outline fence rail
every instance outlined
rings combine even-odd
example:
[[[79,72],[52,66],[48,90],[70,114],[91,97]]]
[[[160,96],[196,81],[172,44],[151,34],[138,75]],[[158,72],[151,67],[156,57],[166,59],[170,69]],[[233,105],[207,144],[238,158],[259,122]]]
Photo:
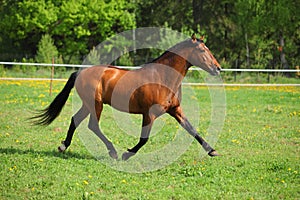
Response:
[[[35,66],[44,66],[44,67],[48,66],[61,67],[80,68],[85,68],[93,66],[91,65],[85,65],[67,64],[61,64],[43,63],[28,63],[10,62],[0,62],[0,65],[16,65]],[[241,72],[296,72],[300,73],[300,69],[223,69],[221,71]],[[140,68],[139,66],[115,66],[122,69],[135,69]],[[190,68],[190,70],[202,71],[202,69],[198,68]]]
[[[244,83],[246,84],[230,83],[219,84],[197,83],[183,83],[183,85],[196,86],[227,86],[225,87],[232,86],[237,86],[242,87],[244,86],[249,87],[253,86],[256,87],[261,87],[266,86],[264,87],[273,86],[279,87],[284,86],[292,86],[299,87],[300,85],[300,84],[252,84]],[[28,63],[8,62],[0,62],[0,65],[15,65],[36,66],[40,66],[47,67],[45,66],[60,67],[81,68],[85,68],[93,66],[91,65],[83,65],[67,64],[35,63]],[[294,72],[295,73],[300,74],[300,69],[223,69],[220,71],[227,72],[279,72],[290,73]],[[0,80],[36,80],[65,81],[66,79],[43,78],[12,78],[0,77]],[[115,66],[122,69],[136,69],[141,67],[135,66]],[[202,69],[193,67],[194,68],[190,68],[191,71],[202,71]]]

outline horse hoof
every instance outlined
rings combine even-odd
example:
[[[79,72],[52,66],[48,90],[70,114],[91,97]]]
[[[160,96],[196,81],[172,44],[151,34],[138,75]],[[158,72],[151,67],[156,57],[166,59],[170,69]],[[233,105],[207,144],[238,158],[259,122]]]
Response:
[[[66,147],[62,145],[63,146],[59,146],[58,149],[59,152],[64,152],[66,149]]]
[[[207,154],[212,157],[216,156],[220,156],[221,155],[216,152],[218,151],[212,150]]]
[[[109,153],[110,157],[116,160],[118,159],[118,156],[116,151],[114,150],[110,150]]]
[[[132,152],[124,152],[122,156],[122,160],[125,161],[127,160],[134,155],[136,154]]]
[[[64,152],[66,149],[66,145],[65,147],[64,141],[62,141],[62,145],[58,147],[58,151],[60,152]]]

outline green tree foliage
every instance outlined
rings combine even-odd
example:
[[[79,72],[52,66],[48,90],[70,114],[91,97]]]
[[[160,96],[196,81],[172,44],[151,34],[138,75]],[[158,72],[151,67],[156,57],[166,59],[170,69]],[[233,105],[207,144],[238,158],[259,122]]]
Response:
[[[2,41],[2,44],[7,47],[12,49],[11,52],[18,54],[28,55],[30,56],[35,55],[36,49],[37,44],[43,34],[47,33],[53,22],[57,20],[58,8],[50,1],[46,3],[45,0],[34,1],[26,0],[22,1],[4,0],[1,5],[1,10],[4,11],[0,13],[1,17],[0,26],[0,35],[6,39]]]
[[[170,27],[182,32],[182,29],[198,31],[197,26],[206,33],[207,44],[213,51],[219,59],[224,61],[223,64],[227,64],[226,67],[236,67],[237,59],[240,67],[267,68],[265,67],[277,68],[281,67],[280,52],[277,50],[280,45],[280,39],[284,38],[284,48],[287,59],[292,67],[299,65],[300,43],[300,14],[299,16],[300,5],[298,1],[278,0],[273,1],[265,0],[242,0],[212,1],[198,0],[176,1],[154,1],[139,0],[139,9],[141,13],[138,18],[138,25],[143,25],[148,24],[156,26],[164,26],[166,23]]]
[[[125,0],[112,1],[98,0],[72,0],[68,1],[56,0],[38,0],[34,1],[28,0],[2,0],[0,4],[0,19],[0,34],[2,39],[1,44],[7,46],[17,52],[24,52],[23,55],[35,55],[37,44],[43,34],[50,34],[55,41],[55,43],[67,64],[74,57],[86,55],[90,49],[95,46],[109,36],[127,29],[135,28],[135,16],[133,12],[133,5]],[[0,51],[4,51],[2,47]]]
[[[168,25],[168,27],[179,31],[184,27],[189,27],[193,24],[193,20],[192,16],[193,10],[191,4],[191,0],[178,0],[180,1],[167,0],[161,1],[163,0],[136,0],[138,8],[137,10],[138,14],[137,19],[137,25],[140,27],[147,27],[152,26],[159,27],[163,26]]]
[[[7,59],[21,59],[23,57],[35,57],[38,42],[44,34],[48,34],[53,38],[54,42],[63,58],[65,63],[79,62],[93,47],[114,34],[137,27],[147,27],[151,26],[171,28],[184,33],[199,32],[205,35],[207,44],[216,56],[226,67],[279,68],[288,67],[293,68],[300,63],[300,5],[299,1],[281,0],[228,0],[224,1],[216,0],[207,1],[203,0],[180,0],[176,1],[166,0],[118,0],[114,1],[100,0],[71,0],[67,1],[57,0],[0,0],[0,60]],[[151,57],[148,51],[138,51],[140,57]],[[116,47],[122,51],[124,47]],[[17,56],[22,54],[21,58]]]
[[[243,39],[242,35],[247,35],[248,41],[239,40],[246,47],[247,43],[249,43],[250,55],[256,62],[254,65],[258,67],[275,67],[276,63],[280,63],[280,56],[281,52],[277,49],[281,48],[280,40],[285,40],[285,45],[284,49],[292,66],[299,65],[299,47],[300,39],[299,34],[300,22],[300,18],[298,14],[300,7],[298,2],[285,0],[268,1],[262,0],[258,1],[240,0],[235,3],[235,6],[237,17],[233,18],[235,23],[240,27],[240,33],[243,33],[238,37]],[[241,48],[241,54],[245,54],[245,48]]]

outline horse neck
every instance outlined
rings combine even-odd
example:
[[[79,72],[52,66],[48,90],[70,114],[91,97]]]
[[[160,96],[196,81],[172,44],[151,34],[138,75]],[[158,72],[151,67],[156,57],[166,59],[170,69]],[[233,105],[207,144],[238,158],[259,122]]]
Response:
[[[161,82],[165,85],[175,93],[178,89],[182,82],[182,81],[186,74],[188,69],[191,65],[189,62],[179,55],[172,52],[165,52],[164,54],[152,62],[152,66],[160,77]]]
[[[167,52],[153,62],[156,63],[166,66],[167,66],[177,71],[182,77],[182,79],[184,78],[188,70],[191,65],[188,61],[181,56],[175,53],[171,52]]]

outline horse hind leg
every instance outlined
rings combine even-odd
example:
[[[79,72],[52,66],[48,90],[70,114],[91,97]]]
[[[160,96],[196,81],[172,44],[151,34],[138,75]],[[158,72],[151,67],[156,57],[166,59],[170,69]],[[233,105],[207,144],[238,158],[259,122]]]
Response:
[[[113,145],[105,136],[100,129],[99,124],[99,122],[101,114],[103,107],[103,103],[98,101],[96,101],[95,104],[95,112],[91,113],[89,121],[88,128],[96,134],[102,141],[106,146],[109,152],[110,157],[114,158],[112,159],[117,159],[118,157],[117,152]]]
[[[139,150],[142,147],[146,144],[149,138],[150,132],[154,121],[156,117],[154,115],[150,116],[145,114],[143,116],[142,128],[141,135],[139,142],[132,148],[127,150],[129,151],[123,153],[122,158],[122,160],[126,161],[127,160],[131,157],[135,155]]]
[[[72,118],[71,121],[67,134],[66,138],[63,142],[62,140],[62,145],[58,147],[59,152],[63,152],[70,146],[74,133],[76,129],[82,121],[86,118],[89,113],[88,109],[83,105],[78,111]]]

